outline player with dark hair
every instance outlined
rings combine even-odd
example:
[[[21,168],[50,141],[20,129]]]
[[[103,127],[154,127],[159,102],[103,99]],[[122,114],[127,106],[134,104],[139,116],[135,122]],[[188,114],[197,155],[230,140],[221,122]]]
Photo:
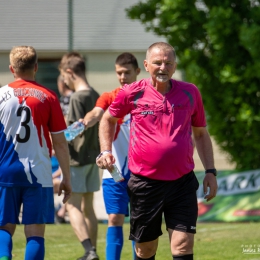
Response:
[[[106,210],[108,217],[108,226],[106,244],[106,260],[119,260],[123,245],[123,225],[125,217],[129,215],[128,205],[129,199],[126,188],[130,175],[127,165],[128,165],[128,154],[129,132],[129,114],[119,120],[117,126],[117,132],[113,144],[113,155],[117,158],[116,163],[117,167],[121,170],[124,176],[125,180],[124,182],[116,183],[113,179],[110,173],[105,169],[103,173],[103,183],[102,181],[103,194]],[[97,101],[95,107],[85,116],[83,121],[86,128],[88,128],[96,124],[113,101],[118,93],[125,84],[133,83],[137,78],[137,76],[140,72],[137,60],[133,54],[126,52],[118,56],[115,62],[115,70],[120,86],[112,91],[103,93]]]

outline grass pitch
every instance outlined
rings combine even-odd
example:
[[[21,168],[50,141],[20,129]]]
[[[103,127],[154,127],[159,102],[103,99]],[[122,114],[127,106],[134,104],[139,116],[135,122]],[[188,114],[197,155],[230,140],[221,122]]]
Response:
[[[260,223],[255,222],[249,223],[198,223],[197,228],[197,233],[195,236],[194,259],[197,260],[260,260]],[[83,255],[83,249],[72,230],[70,224],[62,224],[58,225],[47,225],[45,237],[45,260],[74,260]],[[26,242],[23,232],[23,225],[17,227],[13,240],[13,260],[19,260],[24,259],[24,250]],[[156,256],[156,260],[172,260],[169,243],[168,234],[165,229],[165,225],[163,223],[162,230],[164,234],[160,237],[158,250]],[[105,260],[106,224],[99,224],[97,252],[101,260]],[[128,240],[129,225],[127,222],[124,226],[124,245],[121,257],[121,260],[132,260],[131,241]]]

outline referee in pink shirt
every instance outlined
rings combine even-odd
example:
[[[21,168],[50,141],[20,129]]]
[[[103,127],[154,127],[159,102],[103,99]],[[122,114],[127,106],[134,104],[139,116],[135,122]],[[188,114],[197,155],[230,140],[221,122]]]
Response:
[[[193,171],[194,167],[193,154],[194,149],[192,135],[194,139],[199,155],[205,169],[205,177],[203,183],[205,198],[208,201],[214,198],[217,192],[216,170],[214,164],[212,145],[209,134],[206,128],[206,120],[201,96],[197,87],[193,84],[175,80],[171,78],[177,68],[175,49],[169,44],[162,42],[158,42],[153,44],[148,48],[144,62],[144,67],[151,77],[124,86],[101,119],[99,130],[101,153],[97,160],[97,165],[101,168],[111,170],[115,159],[111,153],[112,147],[117,120],[123,117],[127,114],[131,115],[129,151],[129,167],[131,175],[128,185],[128,193],[130,197],[130,234],[129,239],[135,241],[136,260],[144,259],[149,260],[155,259],[159,236],[162,235],[161,225],[163,215],[169,234],[171,251],[174,260],[193,260],[194,235],[196,231],[196,224],[198,212],[196,192],[199,184]]]

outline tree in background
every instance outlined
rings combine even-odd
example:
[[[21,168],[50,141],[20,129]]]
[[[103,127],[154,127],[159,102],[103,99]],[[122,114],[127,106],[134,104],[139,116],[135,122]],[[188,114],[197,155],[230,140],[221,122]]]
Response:
[[[167,40],[176,50],[178,57],[178,68],[183,70],[185,80],[192,82],[198,86],[202,93],[207,116],[209,131],[223,151],[227,152],[230,156],[230,161],[235,163],[238,170],[256,169],[260,168],[260,8],[259,1],[250,0],[224,0],[220,1],[210,0],[199,1],[189,0],[147,0],[139,3],[125,10],[131,19],[139,19],[145,26],[146,30],[151,31],[160,36],[164,36]]]

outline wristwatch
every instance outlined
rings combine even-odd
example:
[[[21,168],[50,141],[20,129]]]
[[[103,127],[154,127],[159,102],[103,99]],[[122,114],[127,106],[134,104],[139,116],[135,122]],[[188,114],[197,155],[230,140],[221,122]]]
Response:
[[[217,176],[217,171],[214,167],[214,169],[207,169],[205,172],[205,174],[210,173],[214,174],[214,176]]]

